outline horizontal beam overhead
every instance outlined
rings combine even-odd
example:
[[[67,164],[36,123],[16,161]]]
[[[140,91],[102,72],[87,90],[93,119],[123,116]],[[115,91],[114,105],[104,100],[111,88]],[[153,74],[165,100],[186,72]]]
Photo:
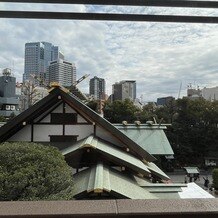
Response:
[[[64,4],[82,4],[103,5],[114,5],[119,6],[117,5],[130,6],[145,6],[166,7],[182,7],[203,8],[218,8],[218,1],[212,1],[186,0],[1,0],[1,2],[22,3],[43,3]]]
[[[188,16],[166,15],[153,15],[131,14],[116,14],[94,13],[81,13],[59,12],[51,12],[31,11],[0,11],[0,18],[13,18],[36,19],[50,19],[83,20],[89,20],[112,21],[125,21],[148,22],[171,22],[194,23],[204,23],[217,24],[218,22],[218,17],[196,16]]]

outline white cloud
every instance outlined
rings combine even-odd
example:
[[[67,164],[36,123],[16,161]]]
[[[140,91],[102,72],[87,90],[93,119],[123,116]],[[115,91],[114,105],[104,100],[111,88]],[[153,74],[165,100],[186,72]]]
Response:
[[[90,77],[97,76],[105,78],[107,83],[107,91],[111,94],[112,84],[121,80],[131,79],[137,81],[138,98],[142,93],[146,101],[156,100],[157,97],[172,95],[178,97],[179,88],[182,81],[182,89],[181,94],[185,94],[186,87],[188,83],[194,83],[202,86],[214,86],[218,84],[218,34],[217,25],[213,24],[156,23],[128,22],[77,21],[49,20],[0,19],[0,36],[1,40],[0,47],[1,54],[0,59],[0,69],[8,67],[12,68],[19,81],[21,80],[24,68],[24,46],[26,42],[37,41],[47,41],[59,46],[65,55],[66,59],[76,63],[78,78],[87,73],[91,74]],[[47,10],[91,12],[98,10],[98,12],[125,13],[174,14],[178,13],[183,14],[188,14],[193,13],[199,15],[216,15],[215,10],[184,9],[180,9],[137,7],[102,7],[78,5],[73,6],[67,5],[46,5],[34,4],[34,8],[31,4],[0,4],[1,8],[5,10]],[[88,92],[88,87],[89,79],[85,79],[79,86],[84,92]]]

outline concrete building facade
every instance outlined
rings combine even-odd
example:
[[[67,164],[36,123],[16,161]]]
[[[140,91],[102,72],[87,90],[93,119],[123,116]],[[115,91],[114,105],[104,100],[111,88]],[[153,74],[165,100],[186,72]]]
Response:
[[[25,44],[25,62],[24,67],[23,82],[31,79],[31,75],[35,75],[42,80],[46,82],[48,75],[46,75],[46,70],[49,65],[50,62],[59,58],[60,58],[64,59],[64,56],[60,51],[58,46],[54,46],[52,43],[46,42],[31,42]]]
[[[121,81],[118,83],[113,84],[112,89],[113,96],[113,100],[122,100],[129,99],[133,101],[136,99],[136,81],[132,80],[124,80],[126,81]]]
[[[95,76],[94,78],[90,79],[89,88],[89,92],[92,97],[96,100],[104,100],[105,98],[105,80],[102,78],[97,77]]]
[[[197,89],[190,87],[188,87],[187,92],[187,97],[194,100],[194,99],[198,99],[198,98],[202,97],[202,94],[200,89],[198,87]]]
[[[187,92],[187,97],[193,100],[196,99],[200,98],[204,98],[204,99],[212,102],[218,100],[218,86],[209,88],[203,87],[205,88],[201,89],[198,87],[197,89],[190,87],[188,87]]]
[[[202,97],[207,100],[210,101],[214,101],[218,100],[218,86],[210,88],[208,88],[204,87],[201,91],[202,93]]]
[[[11,116],[11,114],[18,115],[19,113],[19,100],[16,96],[15,92],[16,86],[16,78],[11,75],[11,70],[7,68],[3,70],[2,76],[0,76],[0,115],[5,117],[7,118]]]
[[[70,86],[75,82],[76,82],[76,69],[75,64],[72,63],[59,58],[59,59],[56,60],[51,62],[50,63],[47,70],[48,79],[48,83],[54,82],[58,82],[61,85],[65,87],[69,87]]]
[[[157,98],[157,106],[162,106],[170,104],[171,102],[175,100],[175,98],[171,96],[169,96],[165,97]]]

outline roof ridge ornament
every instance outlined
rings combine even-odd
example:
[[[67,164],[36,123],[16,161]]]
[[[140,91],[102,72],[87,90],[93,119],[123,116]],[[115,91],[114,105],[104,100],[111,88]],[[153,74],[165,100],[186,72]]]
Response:
[[[66,93],[69,93],[70,91],[64,87],[62,86],[57,82],[51,82],[50,85],[51,88],[48,90],[49,93],[56,88],[59,88]]]

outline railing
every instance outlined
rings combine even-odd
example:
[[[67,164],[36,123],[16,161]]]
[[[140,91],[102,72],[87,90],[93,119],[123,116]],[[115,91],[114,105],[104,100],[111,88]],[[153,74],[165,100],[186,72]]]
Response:
[[[196,23],[218,23],[218,17],[212,16],[192,16],[170,15],[160,15],[138,14],[123,14],[101,13],[88,13],[66,12],[59,12],[37,11],[5,11],[0,10],[0,18],[14,18],[37,19],[62,19],[81,20],[91,20],[114,21],[123,21],[156,22],[173,22]],[[163,7],[174,7],[197,8],[209,8],[218,9],[218,1],[180,0],[1,0],[1,2],[22,3],[38,3],[45,4],[43,3],[68,4],[79,4],[102,5],[112,5],[117,6],[121,5],[126,6],[140,6]]]
[[[127,218],[134,217],[146,217],[159,218],[163,217],[176,218],[193,218],[197,217],[202,218],[218,218],[218,198],[215,199],[174,199],[168,200],[164,199],[152,200],[97,200],[75,201],[36,201],[4,202],[0,202],[0,217],[15,217],[13,218],[22,217],[38,217],[36,218],[45,217],[93,217],[108,217],[106,218],[119,217]]]

